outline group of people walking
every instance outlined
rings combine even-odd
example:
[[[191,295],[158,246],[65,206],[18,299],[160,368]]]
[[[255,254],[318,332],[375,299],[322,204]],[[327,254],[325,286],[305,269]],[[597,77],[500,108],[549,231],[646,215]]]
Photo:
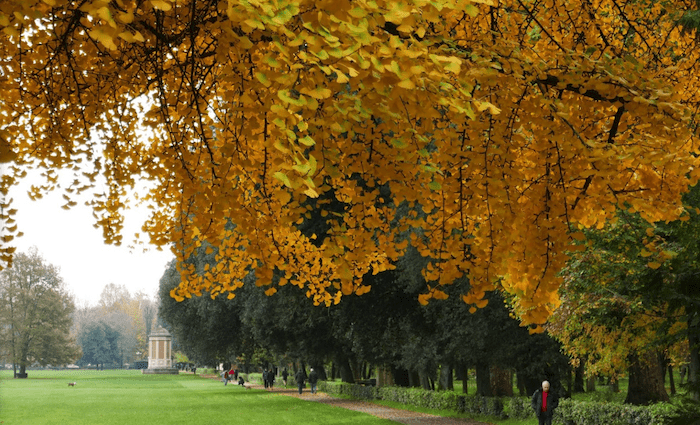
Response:
[[[312,394],[316,393],[319,376],[317,372],[311,367],[308,376],[307,375],[304,369],[299,369],[294,376],[295,381],[298,387],[299,394],[301,394],[306,385],[306,380],[310,385]],[[269,370],[265,369],[263,371],[263,381],[266,389],[272,389],[275,381],[275,373],[273,369]],[[285,367],[281,374],[285,388],[287,388],[289,373]]]
[[[239,381],[239,379],[238,371],[232,368],[229,370],[225,370],[221,375],[223,381],[225,386],[231,381]],[[241,381],[243,379],[241,378],[240,378]]]
[[[313,369],[315,368],[310,368],[309,374],[307,375],[304,369],[299,369],[294,376],[300,395],[306,386],[306,382],[308,381],[312,395],[316,393],[319,377],[318,372]],[[221,376],[225,386],[234,379],[240,385],[244,385],[243,377],[239,376],[238,371],[232,368],[229,370],[222,372]],[[276,374],[274,368],[270,369],[263,369],[262,378],[265,389],[273,389],[276,379]],[[288,384],[288,378],[290,375],[286,368],[281,373],[285,389]]]
[[[273,389],[273,388],[275,381],[275,373],[274,369],[269,369],[271,370],[264,369],[263,371],[262,378],[264,383],[265,389]],[[286,387],[286,382],[285,385]]]
[[[317,390],[318,378],[319,380],[318,373],[313,369],[315,368],[310,368],[310,373],[309,371],[308,377],[303,369],[299,369],[295,375],[295,380],[297,384],[299,393],[301,395],[307,379],[309,383],[311,388],[311,393],[315,394]]]

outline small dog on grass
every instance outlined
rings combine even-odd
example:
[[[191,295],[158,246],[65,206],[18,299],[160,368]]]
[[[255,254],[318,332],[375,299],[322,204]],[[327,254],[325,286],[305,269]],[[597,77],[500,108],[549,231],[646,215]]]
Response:
[[[76,386],[76,382],[70,382],[69,381],[68,386],[74,386],[72,387]]]

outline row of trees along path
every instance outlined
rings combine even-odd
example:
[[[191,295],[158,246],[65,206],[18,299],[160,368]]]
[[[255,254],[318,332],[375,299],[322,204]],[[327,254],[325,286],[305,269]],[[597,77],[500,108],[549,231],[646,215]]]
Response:
[[[486,423],[463,419],[444,417],[418,412],[393,408],[362,401],[347,399],[336,398],[322,392],[318,392],[314,394],[307,390],[300,395],[297,388],[286,388],[278,386],[269,391],[298,398],[303,400],[323,403],[333,406],[366,413],[380,418],[394,421],[400,423],[410,425],[426,425],[430,424],[441,425],[486,425]],[[253,389],[262,389],[263,385],[248,383]]]

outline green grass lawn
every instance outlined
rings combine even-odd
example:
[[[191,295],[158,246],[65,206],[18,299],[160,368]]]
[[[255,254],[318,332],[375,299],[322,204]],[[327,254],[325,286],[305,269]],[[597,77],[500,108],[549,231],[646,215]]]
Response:
[[[189,375],[143,375],[138,371],[29,371],[29,379],[12,379],[12,372],[2,371],[0,375],[0,423],[16,425],[43,425],[56,424],[85,425],[114,425],[239,424],[253,425],[314,423],[333,424],[388,425],[394,423],[361,413],[271,393],[261,390],[247,390],[235,385],[224,386],[220,381]],[[69,387],[68,382],[77,382],[76,387]]]

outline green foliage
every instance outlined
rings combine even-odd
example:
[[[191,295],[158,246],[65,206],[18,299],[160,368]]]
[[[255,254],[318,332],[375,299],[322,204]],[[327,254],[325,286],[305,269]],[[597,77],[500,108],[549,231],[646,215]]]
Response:
[[[159,318],[165,322],[167,328],[173,336],[173,349],[183,352],[191,361],[200,365],[213,365],[231,360],[246,345],[246,334],[240,321],[238,313],[240,305],[240,299],[228,300],[223,297],[219,297],[213,300],[208,297],[194,297],[182,302],[177,302],[168,295],[170,290],[180,284],[180,275],[173,260],[161,278],[159,292],[161,301],[158,311]],[[206,256],[203,249],[201,254],[191,260],[202,267],[212,259],[212,255]]]
[[[78,341],[83,350],[83,355],[77,364],[84,366],[89,364],[98,365],[103,365],[111,363],[116,364],[120,363],[120,353],[118,345],[119,333],[104,322],[100,321],[101,322],[91,323],[83,327],[78,337]]]
[[[568,425],[597,425],[601,424],[612,425],[667,425],[677,408],[670,404],[657,404],[649,406],[635,406],[612,403],[586,402],[579,402],[569,399],[561,400],[558,408],[555,412],[555,421]]]
[[[625,392],[621,391],[614,391],[609,388],[604,388],[597,391],[590,392],[590,401],[602,403],[616,403],[620,404],[624,402],[625,396]]]
[[[369,400],[373,400],[381,398],[376,387],[358,385],[341,382],[318,381],[318,389],[331,395],[342,396],[346,396],[354,399]]]
[[[454,392],[450,391],[439,392],[426,390],[418,388],[392,387],[381,387],[378,392],[381,399],[423,407],[444,410],[457,410],[459,396]]]
[[[249,373],[244,377],[244,381],[249,382],[251,382],[259,384],[263,384],[262,373]]]
[[[683,398],[679,403],[676,410],[670,416],[669,425],[700,425],[700,405],[691,399],[687,398]],[[655,408],[662,405],[654,405],[650,408]]]
[[[498,418],[504,418],[507,416],[504,410],[504,404],[500,398],[492,397],[485,397],[477,395],[472,396],[459,396],[464,399],[463,403],[460,401],[459,411],[462,412],[474,415],[481,415],[492,416]]]
[[[505,399],[504,408],[506,415],[510,418],[521,419],[525,419],[533,417],[533,414],[530,402],[527,398],[519,397],[512,397]]]
[[[79,349],[70,334],[71,315],[75,309],[71,296],[67,292],[57,267],[46,262],[36,248],[31,248],[28,253],[16,253],[12,267],[0,271],[0,354],[10,361],[19,365],[19,373],[24,373],[26,368],[34,363],[42,365],[62,365],[74,362],[80,356]]]
[[[700,10],[689,10],[680,18],[679,23],[684,29],[686,31],[700,30]]]

